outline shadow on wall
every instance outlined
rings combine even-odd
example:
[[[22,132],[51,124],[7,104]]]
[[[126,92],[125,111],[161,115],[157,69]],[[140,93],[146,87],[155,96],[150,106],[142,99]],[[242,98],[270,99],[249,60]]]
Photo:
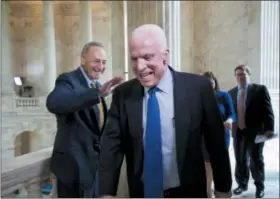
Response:
[[[15,137],[14,143],[15,147],[14,155],[15,157],[23,155],[29,153],[37,151],[41,148],[41,139],[39,134],[35,132],[31,131],[24,131]]]

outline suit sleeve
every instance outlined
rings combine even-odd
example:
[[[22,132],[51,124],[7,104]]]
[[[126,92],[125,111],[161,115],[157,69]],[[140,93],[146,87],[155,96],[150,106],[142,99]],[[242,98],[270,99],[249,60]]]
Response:
[[[101,148],[99,162],[99,195],[102,196],[108,195],[112,196],[116,196],[120,174],[122,164],[124,156],[124,151],[122,147],[122,140],[120,120],[120,115],[119,111],[120,105],[118,102],[119,100],[116,89],[115,90],[116,92],[113,94],[112,101],[110,108],[107,115],[107,120],[106,124],[101,140]]]
[[[231,97],[227,91],[225,94],[225,97],[227,105],[226,108],[227,106],[227,119],[230,118],[233,120],[233,123],[236,119],[236,114],[234,108],[233,101]]]
[[[203,114],[204,115],[203,120],[203,129],[205,144],[210,157],[210,161],[212,167],[215,190],[221,192],[230,192],[231,190],[232,182],[230,161],[229,157],[229,153],[226,146],[225,131],[222,120],[221,121],[220,113],[217,101],[210,82],[207,81],[202,87],[202,91],[201,96],[202,96]]]
[[[78,90],[74,88],[71,82],[66,74],[61,74],[57,79],[55,83],[55,87],[53,91],[48,95],[46,102],[46,106],[49,111],[54,114],[67,114],[69,113],[78,111],[89,107],[100,102],[100,97],[99,90],[94,88],[90,88],[82,90]]]
[[[263,115],[264,131],[274,131],[274,114],[271,102],[271,99],[268,90],[266,86],[263,86],[263,106],[262,104],[263,110]]]

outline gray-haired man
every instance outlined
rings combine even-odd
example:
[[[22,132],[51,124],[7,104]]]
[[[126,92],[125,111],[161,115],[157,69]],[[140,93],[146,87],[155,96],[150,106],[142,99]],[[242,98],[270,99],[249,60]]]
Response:
[[[106,62],[106,54],[102,44],[95,42],[90,42],[85,45],[81,54],[81,66],[71,72],[62,74],[57,78],[54,89],[47,98],[46,106],[49,111],[57,116],[57,133],[55,139],[54,147],[50,165],[52,172],[57,176],[57,190],[59,198],[90,198],[98,196],[96,186],[96,178],[98,159],[100,148],[100,138],[106,118],[107,108],[104,99],[110,92],[112,87],[121,83],[122,77],[115,77],[102,85],[97,81],[105,70]]]

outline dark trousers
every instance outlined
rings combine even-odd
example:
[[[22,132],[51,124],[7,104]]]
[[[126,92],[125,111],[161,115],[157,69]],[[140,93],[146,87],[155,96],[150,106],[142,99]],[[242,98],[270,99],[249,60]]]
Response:
[[[95,186],[94,184],[91,188],[85,189],[81,189],[79,185],[79,183],[65,184],[63,183],[59,180],[57,180],[57,197],[60,198],[93,198],[97,197],[96,193],[95,192]]]
[[[82,194],[79,187],[79,183],[67,184],[62,183],[61,181],[57,179],[57,197],[60,198],[81,198]]]
[[[237,132],[236,137],[233,142],[235,157],[236,161],[235,174],[235,178],[238,185],[244,188],[247,188],[249,179],[249,171],[250,169],[255,184],[258,189],[264,189],[265,172],[264,171],[264,162],[263,153],[264,143],[260,143],[256,144],[254,141],[256,136],[251,132],[245,129],[243,130],[238,129]]]

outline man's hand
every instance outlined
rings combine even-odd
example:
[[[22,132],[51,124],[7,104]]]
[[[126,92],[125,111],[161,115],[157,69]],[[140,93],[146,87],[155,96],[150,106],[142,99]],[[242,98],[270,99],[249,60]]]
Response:
[[[120,84],[121,82],[122,84],[123,78],[119,76],[120,77],[115,77],[108,81],[103,84],[99,89],[102,97],[106,97],[107,96],[112,92],[112,88]]]
[[[272,138],[274,136],[274,132],[272,131],[267,131],[266,130],[265,135],[267,138]]]
[[[232,196],[232,192],[231,191],[229,192],[222,192],[214,191],[215,198],[231,198]]]
[[[224,122],[224,126],[226,130],[231,130],[232,128],[232,126],[233,120],[230,118],[228,119]]]

